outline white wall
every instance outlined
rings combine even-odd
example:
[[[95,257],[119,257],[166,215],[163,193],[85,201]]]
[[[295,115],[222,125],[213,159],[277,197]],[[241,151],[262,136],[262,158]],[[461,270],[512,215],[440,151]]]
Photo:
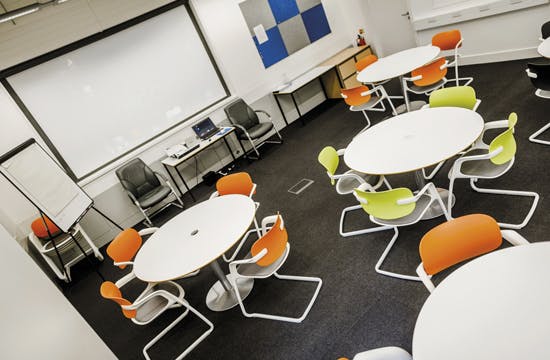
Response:
[[[282,83],[285,77],[291,78],[296,77],[340,50],[353,43],[357,29],[365,26],[359,0],[323,0],[332,33],[267,69],[264,68],[248,31],[237,0],[192,0],[191,3],[210,48],[233,95],[242,97],[254,107],[263,109],[271,113],[276,126],[281,129],[285,124],[271,94],[272,90]],[[41,11],[20,19],[17,26],[7,23],[0,25],[0,50],[16,47],[9,59],[0,63],[2,67],[37,56],[37,45],[42,53],[61,45],[58,41],[52,42],[52,36],[44,40],[41,35],[54,29],[56,23],[63,23],[63,34],[73,34],[73,29],[78,29],[77,33],[84,34],[91,29],[107,27],[167,2],[166,0],[158,0],[152,3],[145,1],[72,0],[69,8],[59,6],[47,13]],[[164,148],[193,136],[191,129],[185,124],[132,153],[114,164],[103,173],[85,180],[81,185],[95,201],[96,206],[124,226],[130,226],[142,220],[141,213],[129,202],[112,170],[129,158],[139,156],[156,170],[164,171],[159,161],[164,157]],[[31,137],[39,137],[4,89],[0,86],[0,114],[3,130],[0,134],[0,154]],[[36,212],[9,184],[0,178],[0,198],[8,200],[0,202],[0,209],[5,215],[0,216],[0,223],[4,224],[19,237],[27,232]],[[83,227],[99,246],[109,242],[118,230],[92,211],[84,218]],[[199,158],[199,176],[212,169],[218,169],[230,161],[230,155],[221,143],[214,151],[205,151]],[[324,100],[319,84],[314,83],[296,94],[303,113]],[[71,22],[69,18],[75,13],[88,12],[90,5],[97,25],[81,29],[82,16]],[[180,167],[187,182],[192,186],[196,184],[194,162],[190,161]],[[198,117],[209,115],[218,124],[226,121],[222,108],[224,104]],[[292,122],[297,116],[290,102],[283,101],[283,108]],[[230,141],[236,153],[241,149],[231,136]],[[64,43],[76,40],[72,35],[62,39]],[[25,40],[24,45],[12,40],[18,37]]]
[[[528,58],[541,56],[535,51],[539,44],[540,30],[541,25],[550,19],[550,5],[539,6],[478,19],[470,21],[453,24],[446,26],[418,31],[416,32],[418,45],[430,43],[433,35],[439,32],[454,29],[460,29],[465,42],[460,50],[462,57],[460,63],[465,64],[483,63]]]
[[[0,326],[0,357],[4,359],[95,359],[117,359],[112,352],[40,269],[26,254],[4,228],[0,225],[0,273],[4,274],[2,285],[2,296],[0,302],[2,310],[2,320]]]

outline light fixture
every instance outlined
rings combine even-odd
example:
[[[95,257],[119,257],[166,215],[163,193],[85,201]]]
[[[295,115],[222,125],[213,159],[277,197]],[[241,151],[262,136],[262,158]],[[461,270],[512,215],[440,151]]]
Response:
[[[18,9],[11,11],[5,13],[0,15],[0,23],[8,22],[15,19],[35,12],[43,8],[52,5],[56,5],[67,1],[69,0],[50,0],[50,1],[34,3]]]

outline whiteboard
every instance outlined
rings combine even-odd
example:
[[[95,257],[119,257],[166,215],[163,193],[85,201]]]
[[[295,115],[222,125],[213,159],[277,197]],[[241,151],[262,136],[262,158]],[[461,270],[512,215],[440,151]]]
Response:
[[[87,210],[92,204],[92,200],[38,144],[33,140],[29,140],[15,149],[0,157],[0,172],[24,195],[61,229],[67,232],[71,227]]]
[[[180,6],[115,34],[9,77],[7,79],[36,122],[76,176],[80,179],[178,124],[228,95],[185,7]]]

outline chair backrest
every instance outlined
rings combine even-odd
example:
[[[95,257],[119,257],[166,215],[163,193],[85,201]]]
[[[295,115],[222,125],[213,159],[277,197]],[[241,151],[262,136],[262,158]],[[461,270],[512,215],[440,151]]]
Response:
[[[253,188],[254,184],[249,174],[245,172],[236,173],[224,176],[217,181],[216,186],[217,191],[220,196],[231,194],[241,194],[247,196],[249,196]]]
[[[517,122],[517,114],[513,112],[509,115],[508,120],[508,129],[503,132],[496,137],[492,140],[489,146],[489,151],[491,152],[501,147],[504,149],[498,154],[490,159],[492,163],[499,165],[507,162],[511,160],[515,155],[517,147],[516,142],[514,136],[514,128]]]
[[[111,300],[120,305],[123,313],[125,317],[131,319],[136,317],[136,310],[125,310],[122,306],[132,305],[132,303],[126,299],[122,297],[120,289],[113,283],[109,281],[102,282],[100,289],[100,293],[103,298]]]
[[[318,162],[326,169],[328,174],[335,175],[337,169],[339,165],[339,157],[335,148],[331,146],[327,146],[321,150],[318,156]],[[333,185],[335,184],[335,180],[331,177],[331,184]]]
[[[502,242],[502,237],[500,229],[497,222],[490,216],[482,214],[472,214],[450,220],[433,228],[422,237],[419,247],[420,254],[425,272],[429,275],[435,274],[465,260],[487,253],[499,247]]]
[[[404,204],[398,204],[397,201],[401,199],[409,198],[414,196],[411,190],[407,188],[397,188],[379,192],[368,192],[357,189],[354,190],[357,195],[362,199],[366,200],[366,203],[360,203],[365,212],[377,218],[388,220],[397,219],[406,216],[413,212],[416,206],[416,203]]]
[[[50,234],[53,238],[58,235],[62,232],[47,216],[42,217],[44,218],[40,217],[34,220],[31,224],[31,229],[36,236],[41,239],[45,240],[50,238]]]
[[[542,64],[528,63],[527,65],[530,72],[535,73],[537,77],[535,78],[529,77],[529,78],[534,86],[539,89],[544,90],[550,91],[550,64]]]
[[[541,26],[541,34],[543,39],[545,39],[549,37],[550,35],[550,21],[549,21],[545,23]]]
[[[366,85],[361,85],[356,87],[348,89],[341,89],[341,94],[347,104],[351,106],[359,106],[369,101],[371,97],[370,93],[366,95],[361,95],[361,94],[370,90]]]
[[[264,248],[267,249],[267,254],[256,263],[258,266],[269,266],[278,259],[284,253],[288,240],[288,235],[281,215],[278,215],[275,223],[272,228],[252,245],[251,250],[252,256],[255,256],[263,250]]]
[[[440,58],[428,64],[416,69],[411,72],[412,77],[415,77],[421,74],[422,78],[418,80],[414,80],[413,83],[418,86],[426,86],[431,85],[439,81],[444,78],[447,73],[447,67],[441,68],[446,62],[445,58]]]
[[[355,65],[356,69],[358,72],[361,71],[370,65],[378,60],[378,58],[376,55],[372,54],[370,54],[356,62]]]
[[[442,51],[455,49],[457,46],[461,48],[462,43],[458,44],[462,38],[460,31],[456,29],[442,32],[435,34],[432,38],[432,45],[439,47]]]
[[[161,185],[159,180],[151,169],[140,159],[136,158],[123,165],[116,170],[116,174],[124,188],[138,198]]]
[[[227,117],[232,124],[239,125],[247,129],[251,128],[259,123],[258,115],[254,111],[244,100],[239,98],[224,108],[224,113],[225,111]],[[241,131],[237,127],[236,131]]]
[[[127,262],[132,260],[138,251],[142,244],[142,238],[136,230],[132,228],[128,228],[119,233],[111,242],[108,246],[106,250],[107,255],[115,262]],[[128,265],[119,265],[120,268],[123,269]]]
[[[455,86],[455,87],[451,87],[439,89],[431,93],[429,99],[429,104],[430,108],[439,107],[459,107],[473,110],[477,101],[475,91],[471,86]]]

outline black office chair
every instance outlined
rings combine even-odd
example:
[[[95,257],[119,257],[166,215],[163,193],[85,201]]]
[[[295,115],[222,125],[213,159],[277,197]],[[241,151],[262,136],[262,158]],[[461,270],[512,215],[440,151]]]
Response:
[[[174,195],[178,203],[171,201],[150,215],[151,216],[161,211],[171,204],[183,209],[183,203],[178,195],[172,186],[163,175],[152,170],[140,159],[137,158],[125,164],[116,170],[116,174],[131,200],[138,207],[145,217],[145,222],[150,228],[154,226],[148,214],[147,211],[167,198],[170,194]],[[159,181],[159,177],[164,183],[164,185]]]
[[[545,23],[541,26],[541,33],[542,37],[541,40],[543,40],[549,37],[550,37],[550,21],[549,21]]]
[[[271,116],[266,112],[262,110],[254,110],[247,104],[243,100],[239,98],[224,108],[224,110],[229,120],[236,129],[236,134],[244,154],[248,158],[253,158],[248,155],[248,152],[254,151],[258,157],[252,159],[258,159],[260,155],[258,149],[261,146],[266,143],[273,143],[280,144],[283,142],[281,136],[271,120]],[[279,139],[278,141],[269,140],[270,138],[261,141],[262,138],[269,133],[273,128]],[[247,152],[244,147],[242,140],[248,140],[253,148]],[[257,113],[261,113],[267,116],[268,120],[265,122],[260,122]]]
[[[545,99],[550,99],[550,64],[542,64],[528,63],[526,71],[531,81],[536,88],[535,95]],[[550,127],[550,121],[544,126],[538,130],[529,137],[530,142],[538,143],[546,145],[550,145],[550,141],[546,140],[537,139],[536,137],[540,135]]]

